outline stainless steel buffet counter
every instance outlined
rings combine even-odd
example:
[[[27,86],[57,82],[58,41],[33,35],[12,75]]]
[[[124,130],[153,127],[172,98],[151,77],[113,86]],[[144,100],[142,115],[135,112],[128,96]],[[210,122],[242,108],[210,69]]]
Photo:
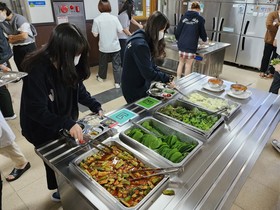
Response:
[[[199,49],[196,54],[202,59],[200,60],[195,60],[192,67],[192,72],[196,72],[207,75],[212,76],[219,76],[222,72],[223,65],[224,61],[225,52],[226,48],[230,46],[230,44],[228,43],[216,42],[206,48],[200,49]],[[176,71],[178,63],[178,52],[177,43],[175,42],[166,42],[166,53],[167,55],[163,62],[158,66],[163,70],[176,75]]]
[[[156,210],[163,209],[169,210],[174,209],[178,210],[195,209],[229,209],[235,199],[263,148],[273,132],[280,119],[280,99],[277,95],[250,88],[252,95],[246,99],[237,99],[227,95],[227,91],[231,83],[225,82],[225,91],[219,92],[211,92],[211,94],[230,99],[241,104],[241,108],[232,115],[226,125],[224,124],[208,139],[191,132],[178,127],[183,132],[192,135],[203,142],[201,149],[190,159],[184,167],[184,171],[175,176],[171,176],[168,182],[167,187],[175,191],[175,196],[167,196],[160,193],[150,206],[143,206],[140,209]],[[61,196],[62,204],[64,210],[97,209],[106,210],[119,209],[115,203],[103,197],[100,191],[75,174],[69,167],[69,163],[77,157],[89,150],[89,147],[70,147],[63,141],[58,139],[36,149],[37,154],[41,156],[43,160],[55,170],[59,186]],[[182,92],[186,93],[196,89],[200,90],[207,81],[208,77],[204,75],[196,73],[192,74],[179,80],[178,83]],[[140,115],[134,120],[136,121],[153,114],[156,107],[148,110],[134,104],[130,104],[124,107]],[[105,139],[109,136],[115,135],[113,138],[118,138],[118,134],[129,127],[131,123],[127,123],[122,126],[118,126],[101,136],[100,139]],[[178,93],[175,97],[181,97]]]

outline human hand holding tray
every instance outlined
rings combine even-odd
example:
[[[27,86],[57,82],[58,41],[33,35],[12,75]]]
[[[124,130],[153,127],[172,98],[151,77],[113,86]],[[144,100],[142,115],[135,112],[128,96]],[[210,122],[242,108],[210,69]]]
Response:
[[[121,109],[107,116],[111,119],[116,121],[117,123],[118,121],[118,125],[121,126],[128,122],[129,120],[134,118],[138,116],[139,115],[125,108],[124,108],[122,109]]]

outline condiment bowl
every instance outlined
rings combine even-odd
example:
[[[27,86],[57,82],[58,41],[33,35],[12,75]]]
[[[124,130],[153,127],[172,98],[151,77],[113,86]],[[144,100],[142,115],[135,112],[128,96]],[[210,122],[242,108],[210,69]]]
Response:
[[[208,81],[208,85],[212,88],[221,88],[223,85],[223,80],[218,78],[210,78]]]
[[[232,84],[230,88],[230,90],[231,90],[233,94],[237,95],[241,95],[242,94],[247,90],[247,86],[240,84]]]

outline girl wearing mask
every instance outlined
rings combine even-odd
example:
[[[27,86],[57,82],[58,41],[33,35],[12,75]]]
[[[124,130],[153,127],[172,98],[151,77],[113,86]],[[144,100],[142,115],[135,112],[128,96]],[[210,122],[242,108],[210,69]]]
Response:
[[[165,30],[169,29],[169,22],[166,16],[160,12],[156,10],[148,19],[144,30],[140,29],[137,31],[128,39],[125,51],[123,65],[123,70],[121,82],[123,95],[127,102],[130,103],[135,101],[143,97],[147,96],[147,91],[150,87],[152,81],[160,81],[164,83],[171,83],[174,87],[174,83],[172,82],[173,76],[168,75],[160,71],[154,63],[154,59],[161,57],[165,54],[164,47],[165,49],[164,34]]]
[[[100,103],[93,98],[86,89],[82,81],[90,77],[90,72],[88,58],[89,48],[88,43],[78,28],[74,25],[67,23],[57,25],[53,31],[47,44],[42,48],[28,55],[23,62],[23,68],[29,75],[23,79],[23,84],[21,100],[20,115],[20,124],[22,129],[22,133],[29,142],[33,144],[35,148],[45,143],[59,138],[59,130],[63,129],[67,129],[73,138],[79,140],[83,140],[82,128],[76,123],[79,114],[78,103],[82,104],[88,107],[92,112],[97,113],[101,116],[103,115]],[[54,171],[45,163],[47,178],[48,189],[53,190],[58,188]],[[59,201],[60,197],[57,191],[52,196],[52,200]]]
[[[36,30],[33,25],[28,22],[25,17],[19,14],[14,13],[7,7],[5,3],[0,2],[0,26],[8,37],[8,42],[13,45],[13,50],[14,60],[17,67],[19,71],[23,71],[21,64],[25,56],[36,49],[35,38],[37,34]]]

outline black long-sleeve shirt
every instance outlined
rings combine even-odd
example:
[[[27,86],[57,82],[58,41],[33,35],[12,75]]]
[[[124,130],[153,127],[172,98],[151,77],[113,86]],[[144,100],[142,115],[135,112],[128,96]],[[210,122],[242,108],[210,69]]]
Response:
[[[74,88],[65,86],[57,77],[56,71],[58,71],[53,65],[48,58],[41,58],[40,61],[33,64],[32,68],[27,77],[24,78],[21,100],[20,115],[20,122],[22,130],[22,134],[36,147],[47,142],[59,138],[59,129],[65,129],[69,130],[75,124],[78,117],[78,102],[88,107],[93,112],[98,112],[101,108],[101,104],[94,99],[87,91],[81,80]]]
[[[160,81],[165,83],[170,80],[170,76],[162,72],[157,68],[152,59],[149,46],[146,40],[146,36],[144,30],[139,30],[134,33],[130,39],[128,39],[127,44],[125,51],[121,84],[123,95],[127,102],[130,103],[135,101],[143,97],[147,96],[147,91],[150,87],[152,81]]]

